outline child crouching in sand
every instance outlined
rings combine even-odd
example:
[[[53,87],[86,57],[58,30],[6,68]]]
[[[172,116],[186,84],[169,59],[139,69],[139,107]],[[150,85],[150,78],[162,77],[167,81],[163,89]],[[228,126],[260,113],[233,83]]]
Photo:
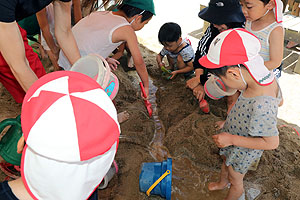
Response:
[[[237,101],[229,113],[221,133],[213,136],[213,140],[220,149],[220,154],[224,161],[221,170],[220,178],[219,182],[211,182],[208,187],[210,191],[224,189],[230,182],[230,189],[225,200],[236,200],[244,195],[243,183],[243,179],[248,170],[254,170],[253,166],[257,165],[264,150],[271,150],[277,148],[279,144],[279,139],[277,127],[277,116],[278,106],[281,100],[281,92],[279,87],[274,78],[274,74],[265,67],[263,59],[259,54],[261,46],[259,40],[253,35],[244,29],[232,29],[221,33],[212,41],[207,55],[199,60],[200,64],[209,69],[210,72],[220,77],[227,86],[242,91]]]
[[[160,29],[158,35],[159,42],[164,46],[160,53],[156,55],[156,60],[160,68],[164,70],[162,67],[166,67],[166,68],[165,69],[169,70],[170,76],[168,79],[173,79],[177,74],[184,73],[185,78],[189,78],[194,72],[193,69],[194,52],[188,40],[182,39],[181,34],[181,29],[179,25],[173,22],[169,22],[164,24]],[[166,55],[170,66],[167,67],[165,65],[162,60]]]

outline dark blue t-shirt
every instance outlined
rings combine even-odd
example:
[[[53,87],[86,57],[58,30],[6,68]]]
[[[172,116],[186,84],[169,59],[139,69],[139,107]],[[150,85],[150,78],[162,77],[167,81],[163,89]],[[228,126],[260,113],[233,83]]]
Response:
[[[18,21],[34,14],[44,8],[54,0],[0,0],[0,22],[9,22]],[[70,0],[61,0],[59,1],[68,2],[72,0]]]

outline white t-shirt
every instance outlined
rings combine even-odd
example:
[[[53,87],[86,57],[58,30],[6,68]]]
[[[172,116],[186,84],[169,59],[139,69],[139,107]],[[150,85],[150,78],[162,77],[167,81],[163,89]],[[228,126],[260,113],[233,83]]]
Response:
[[[94,53],[98,54],[105,58],[111,54],[113,50],[117,48],[123,41],[116,43],[112,43],[112,35],[114,31],[118,28],[129,24],[125,18],[117,15],[113,15],[112,12],[104,11],[96,11],[87,16],[78,22],[72,29],[73,34],[77,43],[81,56],[84,56],[89,54]],[[62,51],[60,51],[58,63],[60,67],[65,68],[63,69],[68,70],[72,67],[69,62],[65,56]]]

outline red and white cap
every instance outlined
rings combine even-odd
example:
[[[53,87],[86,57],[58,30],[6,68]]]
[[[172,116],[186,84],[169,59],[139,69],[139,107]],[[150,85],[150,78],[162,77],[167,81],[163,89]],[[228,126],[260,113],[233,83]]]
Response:
[[[35,199],[87,199],[97,187],[109,169],[113,161],[117,148],[119,140],[120,128],[117,119],[117,112],[112,102],[105,92],[95,80],[81,73],[68,71],[52,72],[44,76],[35,82],[27,92],[22,105],[21,123],[26,145],[23,151],[21,169],[23,183],[31,196]]]
[[[282,23],[283,17],[283,4],[281,0],[274,0],[275,6],[273,9],[275,17],[277,23]]]
[[[261,47],[260,41],[256,36],[244,29],[239,28],[237,29],[232,29],[224,31],[217,35],[211,43],[209,49],[208,54],[199,59],[199,63],[206,68],[211,69],[222,68],[220,67],[242,64],[246,67],[251,75],[258,84],[263,85],[268,85],[272,83],[274,79],[274,75],[273,72],[268,70],[264,64],[264,60],[259,54]]]

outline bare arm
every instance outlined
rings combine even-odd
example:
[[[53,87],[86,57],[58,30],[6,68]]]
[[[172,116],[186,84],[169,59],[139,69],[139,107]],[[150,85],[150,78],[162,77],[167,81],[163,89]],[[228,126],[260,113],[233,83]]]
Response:
[[[169,79],[173,79],[177,74],[190,72],[191,71],[194,69],[193,66],[193,61],[187,62],[189,63],[184,63],[182,59],[181,59],[184,64],[184,66],[180,67],[178,66],[179,69],[172,72],[171,71],[172,77]],[[178,57],[179,59],[179,56]]]
[[[134,63],[138,74],[141,79],[145,89],[147,96],[149,96],[149,82],[147,69],[140,51],[138,44],[137,38],[135,33],[131,26],[127,25],[129,26],[123,26],[115,30],[112,36],[112,40],[113,42],[126,41],[129,49],[133,58]]]
[[[163,67],[164,65],[163,60],[162,62],[163,58],[159,52],[156,56],[156,60],[159,66],[159,67]]]
[[[113,58],[117,60],[121,58],[124,52],[126,43],[125,42],[121,44],[118,48],[117,54],[116,52],[111,58]]]
[[[82,19],[81,3],[80,0],[72,0],[73,4],[74,18],[75,24]]]
[[[52,35],[50,31],[50,29],[49,24],[47,19],[46,8],[43,9],[37,13],[36,14],[37,19],[41,30],[46,42],[53,54],[57,56],[58,58],[59,48],[55,43]]]
[[[235,135],[225,132],[220,133],[220,134],[212,136],[217,146],[222,148],[225,147],[232,145],[247,148],[253,149],[270,150],[277,148],[279,144],[279,136],[261,137],[247,137]]]
[[[18,27],[17,23],[15,21],[11,23],[6,23],[0,22],[0,50],[5,60],[9,66],[16,79],[24,90],[26,92],[34,82],[38,79],[34,72],[31,69],[25,55],[23,40]]]
[[[187,81],[186,86],[187,87],[191,89],[193,89],[199,85],[200,83],[200,76],[203,74],[204,70],[200,68],[196,68],[195,70],[195,74],[196,76],[192,78]]]
[[[63,52],[69,61],[72,66],[80,57],[80,54],[74,37],[71,28],[71,2],[54,1],[54,7],[55,29],[55,35],[57,39],[59,45],[63,51]]]
[[[279,67],[282,61],[283,57],[283,52],[284,32],[282,27],[277,27],[270,33],[269,42],[269,46],[270,60],[265,62],[266,67],[270,70],[277,69],[275,68]]]

